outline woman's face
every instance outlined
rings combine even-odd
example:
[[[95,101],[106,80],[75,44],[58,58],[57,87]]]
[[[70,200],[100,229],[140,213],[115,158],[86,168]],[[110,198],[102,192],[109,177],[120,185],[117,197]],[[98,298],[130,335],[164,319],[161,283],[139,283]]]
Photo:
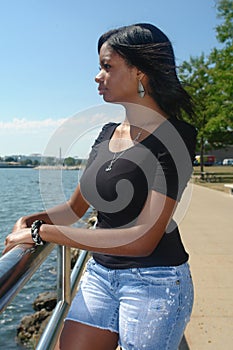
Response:
[[[99,57],[100,61],[100,71],[94,80],[100,85],[98,87],[99,95],[102,95],[104,100],[107,102],[128,102],[133,103],[137,101],[138,95],[137,91],[138,87],[138,69],[135,67],[129,67],[126,63],[124,59],[117,53],[105,42],[100,49],[100,53]]]

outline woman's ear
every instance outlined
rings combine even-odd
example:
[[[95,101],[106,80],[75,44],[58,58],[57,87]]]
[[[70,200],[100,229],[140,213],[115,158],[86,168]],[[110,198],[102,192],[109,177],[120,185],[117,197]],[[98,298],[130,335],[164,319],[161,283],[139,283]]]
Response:
[[[143,71],[138,70],[137,73],[137,79],[141,81],[145,76],[145,73],[141,72]]]
[[[139,96],[141,97],[139,98],[144,98],[146,91],[145,92],[145,87],[142,81],[145,76],[145,74],[140,71],[138,71],[137,74],[138,87],[138,91],[137,91]]]

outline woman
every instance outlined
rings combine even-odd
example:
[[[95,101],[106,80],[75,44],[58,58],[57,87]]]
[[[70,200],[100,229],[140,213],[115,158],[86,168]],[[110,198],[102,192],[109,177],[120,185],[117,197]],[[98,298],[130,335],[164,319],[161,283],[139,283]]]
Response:
[[[111,123],[104,126],[91,151],[86,169],[74,193],[67,202],[45,212],[34,214],[20,218],[15,225],[13,231],[6,239],[6,251],[20,242],[42,244],[47,241],[92,251],[92,255],[78,292],[73,301],[64,326],[57,349],[107,350],[116,349],[118,344],[124,349],[143,350],[177,349],[190,316],[193,302],[193,289],[188,263],[188,255],[183,246],[177,226],[172,217],[184,189],[191,175],[195,147],[196,131],[192,126],[178,119],[184,111],[192,116],[193,112],[191,99],[182,87],[176,75],[174,55],[170,41],[158,28],[149,24],[137,24],[110,31],[101,36],[98,43],[98,49],[100,61],[100,71],[96,77],[99,93],[106,102],[119,103],[125,107],[125,119],[121,124]],[[95,207],[98,213],[98,222],[96,231],[68,226],[83,216],[90,204]]]

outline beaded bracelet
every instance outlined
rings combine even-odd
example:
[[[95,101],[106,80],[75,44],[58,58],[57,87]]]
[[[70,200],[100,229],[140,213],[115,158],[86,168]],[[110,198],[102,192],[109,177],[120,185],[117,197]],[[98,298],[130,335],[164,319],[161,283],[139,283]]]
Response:
[[[42,238],[40,236],[39,231],[42,224],[44,224],[46,223],[42,220],[37,220],[33,222],[31,226],[31,235],[32,239],[36,246],[37,245],[44,245],[46,242],[42,240]]]

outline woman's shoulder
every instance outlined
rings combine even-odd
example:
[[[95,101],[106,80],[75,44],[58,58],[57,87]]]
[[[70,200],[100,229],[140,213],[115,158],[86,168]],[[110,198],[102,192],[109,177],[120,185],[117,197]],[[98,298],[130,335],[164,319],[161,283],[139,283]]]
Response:
[[[113,122],[109,122],[105,124],[104,124],[102,128],[101,132],[106,132],[108,130],[113,128],[113,129],[119,125],[120,123]]]
[[[110,137],[113,131],[119,124],[120,123],[111,122],[109,122],[103,125],[101,130],[96,140],[94,145],[98,144],[107,139]]]
[[[103,136],[104,135],[108,132],[112,132],[120,123],[113,122],[109,122],[105,124],[104,124],[101,131],[99,136]]]
[[[175,118],[171,120],[171,122],[176,129],[179,134],[184,142],[189,152],[191,159],[194,160],[195,155],[195,151],[197,139],[197,130],[193,125],[186,121]]]
[[[197,131],[195,127],[187,121],[176,118],[174,118],[168,119],[182,136],[192,136],[196,137],[197,133]]]

